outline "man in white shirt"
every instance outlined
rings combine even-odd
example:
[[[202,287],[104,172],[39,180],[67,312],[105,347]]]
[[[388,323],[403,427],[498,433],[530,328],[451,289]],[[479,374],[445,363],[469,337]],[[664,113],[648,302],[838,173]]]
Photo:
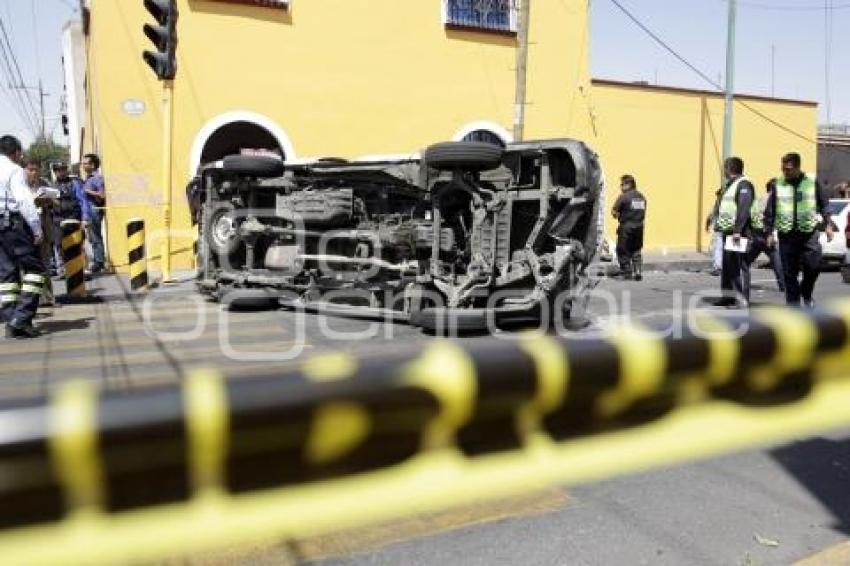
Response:
[[[6,338],[32,338],[41,334],[32,324],[46,282],[45,269],[39,250],[43,237],[41,221],[26,179],[24,171],[18,164],[22,155],[22,146],[17,138],[8,135],[0,137],[0,317],[6,324]]]

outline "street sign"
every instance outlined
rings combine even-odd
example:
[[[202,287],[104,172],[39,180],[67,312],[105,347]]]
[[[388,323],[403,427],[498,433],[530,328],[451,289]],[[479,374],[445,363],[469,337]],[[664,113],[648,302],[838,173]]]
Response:
[[[144,101],[136,99],[127,99],[122,102],[122,111],[126,114],[132,116],[139,116],[143,114],[146,110],[146,106]]]

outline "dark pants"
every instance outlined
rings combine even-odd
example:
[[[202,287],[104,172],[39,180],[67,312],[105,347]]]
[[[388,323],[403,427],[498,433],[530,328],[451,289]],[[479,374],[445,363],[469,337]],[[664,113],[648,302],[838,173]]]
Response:
[[[20,216],[15,216],[9,227],[0,228],[0,315],[5,323],[13,321],[17,324],[29,324],[34,318],[46,280],[45,271],[40,249],[35,246],[32,235],[28,227]]]
[[[92,207],[88,233],[91,242],[93,258],[93,267],[103,268],[105,264],[105,251],[102,231],[103,211]]]
[[[779,248],[784,272],[786,303],[793,306],[800,306],[801,297],[805,303],[811,303],[815,284],[819,275],[819,269],[822,253],[818,232],[809,233],[791,232],[779,235]],[[799,280],[799,275],[802,270],[802,281]]]
[[[723,268],[720,275],[720,288],[723,292],[723,297],[731,299],[743,299],[748,305],[750,301],[750,263],[747,258],[748,254],[723,250]]]
[[[770,264],[776,278],[779,290],[785,292],[785,286],[783,266],[778,246],[769,247],[767,244],[767,235],[761,233],[757,233],[752,236],[751,245],[748,254],[748,263],[752,265],[759,256],[763,253],[768,257]]]
[[[618,236],[616,250],[618,260],[620,267],[623,272],[631,273],[633,270],[640,271],[640,266],[642,259],[642,254],[644,230],[643,225],[634,225],[624,224],[619,226],[617,232]]]
[[[57,272],[62,272],[64,269],[64,262],[62,246],[63,235],[62,230],[62,222],[66,220],[75,220],[79,222],[83,222],[78,218],[65,218],[55,215],[53,218],[53,256],[52,265]]]

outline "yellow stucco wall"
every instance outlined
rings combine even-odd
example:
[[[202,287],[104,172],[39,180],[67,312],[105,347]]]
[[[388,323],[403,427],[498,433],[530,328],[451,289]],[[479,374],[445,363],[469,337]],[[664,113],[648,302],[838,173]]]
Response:
[[[648,214],[644,245],[648,250],[671,251],[707,249],[710,236],[703,231],[703,223],[714,202],[714,194],[721,182],[724,101],[721,95],[679,90],[598,82],[593,87],[593,105],[597,133],[596,142],[610,187],[609,208],[619,191],[619,176],[625,173],[633,174],[648,200]],[[752,178],[759,194],[763,194],[765,182],[779,173],[781,155],[791,151],[800,152],[805,170],[816,171],[817,108],[816,104],[742,97],[737,99],[734,112],[733,153],[745,160],[746,174]],[[606,226],[609,237],[614,237],[616,224],[612,219]]]
[[[442,22],[442,0],[328,0],[293,3],[288,11],[205,0],[180,0],[178,74],[175,84],[173,191],[174,227],[179,231],[189,227],[184,195],[192,147],[204,125],[222,115],[240,110],[260,114],[278,125],[290,140],[296,157],[412,153],[433,142],[451,139],[463,126],[476,121],[490,121],[510,132],[514,114],[516,38],[510,35],[450,30]],[[86,133],[86,146],[102,153],[109,194],[109,245],[112,261],[119,267],[127,262],[123,228],[129,217],[144,216],[148,224],[149,257],[158,255],[159,246],[152,238],[161,227],[161,87],[140,56],[149,45],[140,28],[150,18],[139,1],[92,0],[89,46],[89,91],[93,123]],[[587,0],[544,0],[534,3],[531,15],[528,96],[525,137],[588,137],[590,130],[588,106]],[[177,268],[188,265],[190,242],[185,236],[175,242]],[[139,117],[122,112],[122,103],[129,99],[144,101],[147,110]]]
[[[515,91],[516,37],[447,29],[442,22],[442,0],[332,0],[293,2],[288,11],[206,0],[180,0],[178,75],[175,82],[174,139],[172,170],[176,269],[190,265],[191,239],[183,188],[190,175],[190,157],[202,133],[219,118],[234,112],[249,112],[263,117],[282,131],[291,144],[290,158],[412,153],[433,142],[451,139],[467,124],[484,120],[508,132],[512,130]],[[587,0],[539,0],[532,5],[525,138],[572,137],[583,139],[599,150],[612,189],[608,205],[615,199],[619,174],[634,173],[651,202],[646,241],[648,250],[693,250],[708,245],[701,226],[720,180],[723,110],[722,97],[702,93],[623,85],[589,83],[589,40]],[[148,223],[149,258],[157,257],[160,251],[162,130],[161,86],[140,56],[149,45],[140,28],[151,19],[139,1],[92,0],[88,58],[89,109],[84,147],[102,154],[109,195],[108,244],[112,262],[120,268],[126,263],[125,223],[128,218],[142,216]],[[737,104],[735,147],[760,185],[777,170],[780,154],[799,150],[808,169],[815,170],[815,145],[783,130]],[[812,140],[816,138],[816,105],[790,102],[744,99],[752,108]],[[147,110],[140,116],[126,115],[121,106],[127,100],[142,100]],[[614,222],[608,222],[608,233],[613,236]]]

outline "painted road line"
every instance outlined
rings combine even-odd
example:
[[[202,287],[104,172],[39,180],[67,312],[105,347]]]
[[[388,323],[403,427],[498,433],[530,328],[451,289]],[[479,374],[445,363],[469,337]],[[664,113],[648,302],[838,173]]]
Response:
[[[299,559],[306,562],[363,553],[394,544],[469,527],[478,526],[503,520],[525,518],[549,514],[569,505],[570,499],[566,491],[561,489],[552,489],[537,494],[515,497],[503,500],[460,507],[443,512],[422,515],[344,532],[333,535],[297,540],[292,545]]]
[[[847,566],[850,562],[850,541],[847,541],[824,549],[806,558],[794,563],[794,566]]]
[[[156,338],[144,333],[125,333],[122,328],[122,332],[109,335],[101,343],[101,335],[88,335],[84,337],[76,336],[74,340],[54,341],[51,335],[46,336],[43,340],[24,342],[18,341],[0,342],[0,354],[3,358],[4,364],[10,364],[16,356],[39,354],[51,355],[60,353],[81,352],[89,354],[102,348],[107,349],[133,348],[148,345],[152,348],[157,348]],[[219,326],[205,326],[202,334],[196,338],[186,339],[165,340],[161,343],[166,346],[173,344],[191,344],[215,340],[219,340]],[[247,325],[228,329],[228,336],[232,338],[243,338],[268,336],[270,332],[268,327],[252,325]],[[283,329],[277,329],[280,333],[280,337],[288,335]],[[0,366],[0,374],[4,370]]]
[[[122,369],[127,369],[126,382],[118,384],[107,383],[104,389],[136,390],[165,385],[172,385],[182,380],[184,373],[192,370],[209,368],[211,364],[208,360],[198,360],[181,363],[181,373],[179,374],[168,364],[163,362]],[[0,378],[0,399],[6,401],[38,397],[56,388],[62,382],[52,381],[45,384],[41,373],[32,373],[28,374],[20,372],[9,378]],[[217,369],[226,372],[228,379],[238,379],[254,376],[259,372],[278,371],[282,374],[295,368],[302,363],[301,359],[271,365],[267,362],[247,362],[223,359],[215,363]],[[312,349],[311,345],[305,345],[304,349]]]
[[[126,353],[122,352],[118,353],[113,352],[80,358],[25,362],[9,367],[4,363],[0,375],[16,375],[21,372],[41,370],[53,374],[60,372],[66,375],[69,370],[79,373],[83,370],[97,370],[101,369],[151,363],[168,358],[169,354],[178,359],[180,365],[192,361],[200,361],[205,362],[209,365],[215,365],[216,361],[208,356],[223,352],[220,344],[216,343],[207,347],[180,349],[174,347],[168,348],[166,353],[159,350]],[[274,352],[279,352],[281,348],[290,348],[299,344],[293,340],[261,344],[262,349],[249,348],[238,345],[233,349],[238,353],[252,354],[268,352],[272,347],[277,348]],[[201,360],[198,356],[205,356]]]

